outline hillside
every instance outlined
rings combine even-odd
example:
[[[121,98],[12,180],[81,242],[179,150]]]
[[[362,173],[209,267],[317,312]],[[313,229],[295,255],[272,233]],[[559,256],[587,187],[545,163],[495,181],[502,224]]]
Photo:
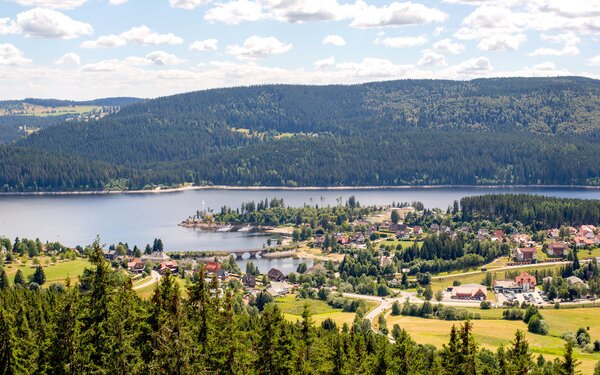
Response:
[[[0,154],[13,156],[12,163],[0,158],[0,183],[7,190],[60,190],[48,175],[69,176],[69,189],[85,189],[90,184],[77,177],[87,175],[74,166],[64,169],[66,159],[93,161],[87,171],[97,168],[97,182],[100,187],[114,179],[126,179],[126,188],[141,188],[150,184],[176,184],[187,182],[207,184],[293,186],[443,184],[561,184],[596,185],[600,183],[600,167],[597,162],[600,149],[600,81],[576,77],[560,78],[521,78],[481,79],[469,81],[407,80],[344,86],[269,85],[199,91],[135,103],[97,121],[75,122],[48,127],[18,141]],[[31,159],[23,156],[31,152],[51,155],[45,168],[30,168]],[[19,175],[31,182],[15,187]]]
[[[143,99],[125,97],[107,98],[86,101],[74,101],[51,99],[45,99],[29,98],[21,100],[14,100],[0,101],[0,143],[11,142],[50,126],[63,124],[70,121],[86,121],[95,120],[117,112],[123,107],[140,101]]]

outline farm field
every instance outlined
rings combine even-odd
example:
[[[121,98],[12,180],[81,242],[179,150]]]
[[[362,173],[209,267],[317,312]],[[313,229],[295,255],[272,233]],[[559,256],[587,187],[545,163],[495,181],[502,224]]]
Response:
[[[542,354],[548,359],[562,356],[565,341],[559,336],[566,332],[574,332],[581,327],[590,327],[589,331],[592,341],[600,338],[600,308],[575,308],[577,309],[539,310],[550,325],[549,336],[538,335],[527,332],[527,325],[521,321],[509,321],[501,319],[502,309],[485,310],[473,309],[468,310],[481,314],[482,320],[472,320],[476,340],[481,347],[494,350],[501,345],[508,346],[513,338],[517,328],[525,333],[531,350],[534,355]],[[462,322],[445,321],[441,320],[399,316],[387,316],[387,323],[390,328],[395,324],[407,330],[416,341],[423,344],[432,344],[439,348],[448,341],[448,335],[453,324],[458,324]],[[600,353],[585,353],[576,348],[576,358],[582,362],[579,368],[585,374],[592,373],[596,362],[600,360]]]
[[[68,276],[72,279],[77,278],[82,274],[85,268],[91,267],[91,265],[87,259],[70,260],[60,261],[55,264],[42,267],[46,276],[46,281],[45,286],[55,283],[64,283]],[[28,265],[22,264],[21,265],[15,264],[4,265],[4,268],[11,284],[13,283],[14,277],[18,270],[21,270],[25,278],[26,279],[35,272],[34,264],[29,263]],[[43,259],[41,264],[44,264]]]

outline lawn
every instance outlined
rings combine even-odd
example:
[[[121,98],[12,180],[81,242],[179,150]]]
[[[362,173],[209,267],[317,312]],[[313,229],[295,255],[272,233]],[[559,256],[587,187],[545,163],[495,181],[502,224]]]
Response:
[[[571,312],[570,319],[565,319],[566,314],[551,314],[547,311],[543,311],[544,317],[549,321],[551,328],[551,335],[545,336],[528,333],[525,323],[521,321],[489,320],[485,319],[473,321],[474,335],[480,347],[494,350],[501,345],[509,346],[515,332],[518,329],[524,332],[529,343],[531,351],[536,355],[541,353],[548,359],[562,356],[565,343],[562,339],[552,335],[562,329],[575,327],[579,323],[565,323],[565,327],[559,327],[557,321],[574,319],[583,322],[589,322],[593,315],[592,311],[584,313],[581,318],[577,317],[573,310],[562,310]],[[435,319],[427,319],[414,317],[394,316],[388,316],[387,323],[390,329],[395,323],[407,330],[418,343],[434,345],[439,348],[448,343],[448,335],[453,324],[457,325],[461,322],[444,321]],[[600,354],[596,353],[592,354],[584,353],[577,349],[576,356],[582,362],[579,369],[585,373],[592,373],[596,362],[600,360]],[[596,329],[591,331],[592,339],[599,338],[596,332],[600,330],[600,326],[596,325]],[[478,310],[481,314],[484,310]],[[600,310],[596,310],[597,315]],[[553,328],[553,323],[557,325]]]
[[[92,266],[87,259],[78,258],[74,260],[70,260],[60,261],[55,264],[52,264],[48,266],[43,266],[43,269],[46,276],[46,281],[45,286],[55,283],[64,283],[67,277],[74,279],[82,275],[84,269]],[[26,280],[35,270],[35,268],[31,262],[26,265],[9,264],[4,266],[4,268],[11,284],[14,280],[14,276],[20,268]],[[44,264],[43,259],[41,264]]]
[[[334,308],[328,305],[325,301],[308,299],[302,299],[296,298],[297,295],[293,294],[289,294],[285,296],[275,298],[275,301],[284,314],[285,318],[290,321],[295,322],[300,320],[305,304],[308,304],[312,319],[316,325],[320,325],[323,320],[330,318],[334,320],[340,328],[345,323],[351,325],[354,320],[355,313],[349,312],[344,312],[340,309]],[[374,302],[366,302],[367,312],[374,308],[378,304]]]
[[[143,299],[147,299],[153,296],[154,291],[157,284],[151,284],[145,287],[140,289],[136,289],[135,292]],[[180,287],[182,298],[187,298],[188,294],[187,289],[188,283],[187,285],[187,280],[182,279],[179,277],[173,277],[178,283]]]

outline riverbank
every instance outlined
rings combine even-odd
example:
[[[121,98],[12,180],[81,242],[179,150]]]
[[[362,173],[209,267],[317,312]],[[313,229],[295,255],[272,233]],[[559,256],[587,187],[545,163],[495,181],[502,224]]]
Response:
[[[358,191],[416,189],[487,189],[491,190],[502,189],[565,189],[600,190],[600,186],[588,185],[407,185],[375,186],[303,186],[299,187],[277,186],[242,186],[220,185],[209,185],[201,186],[191,185],[181,186],[182,187],[166,188],[158,187],[154,189],[144,190],[113,190],[79,191],[64,191],[16,192],[0,192],[0,196],[48,196],[55,195],[59,196],[68,195],[100,195],[123,194],[149,194],[174,193],[195,190],[215,190],[248,191],[274,190],[279,191],[333,191],[354,190]]]

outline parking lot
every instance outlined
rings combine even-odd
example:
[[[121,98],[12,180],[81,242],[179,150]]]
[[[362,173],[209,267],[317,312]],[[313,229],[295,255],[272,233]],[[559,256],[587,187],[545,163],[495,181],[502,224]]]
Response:
[[[522,293],[516,292],[512,292],[508,291],[503,293],[498,293],[496,296],[498,301],[498,305],[502,305],[506,302],[510,303],[514,303],[514,301],[518,301],[519,305],[520,305],[524,302],[536,305],[541,305],[545,303],[548,303],[542,291],[541,292],[537,287],[536,290]]]

